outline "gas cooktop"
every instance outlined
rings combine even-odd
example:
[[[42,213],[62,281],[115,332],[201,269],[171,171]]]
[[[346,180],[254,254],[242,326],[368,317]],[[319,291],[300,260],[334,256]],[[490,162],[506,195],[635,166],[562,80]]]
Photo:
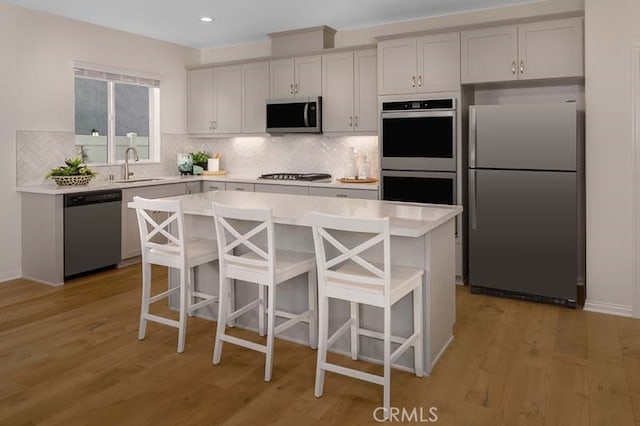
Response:
[[[273,173],[271,174],[264,174],[259,177],[259,179],[278,180],[306,181],[325,182],[331,182],[331,175],[324,173]]]

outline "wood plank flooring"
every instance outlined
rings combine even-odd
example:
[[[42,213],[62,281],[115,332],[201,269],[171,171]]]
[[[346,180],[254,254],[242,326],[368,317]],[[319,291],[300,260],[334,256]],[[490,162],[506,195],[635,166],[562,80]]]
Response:
[[[264,355],[227,344],[219,367],[211,364],[215,324],[198,318],[189,318],[185,353],[176,354],[177,330],[150,322],[145,341],[137,341],[140,289],[140,265],[136,265],[73,280],[63,287],[54,288],[20,279],[0,284],[0,425],[303,425],[307,426],[375,424],[374,410],[381,405],[382,390],[379,386],[328,373],[323,398],[313,397],[316,352],[305,346],[276,339],[273,378],[271,384],[263,381]],[[457,318],[454,341],[435,368],[431,376],[420,379],[411,374],[396,370],[392,371],[392,404],[411,416],[393,418],[398,423],[419,423],[430,418],[429,408],[435,407],[438,425],[640,425],[640,320],[597,314],[529,302],[469,294],[468,289],[460,286],[457,290]],[[331,355],[332,359],[376,373],[382,372],[379,366]],[[166,272],[159,268],[154,269],[154,287],[166,286]],[[236,330],[239,335],[252,336],[248,331]]]

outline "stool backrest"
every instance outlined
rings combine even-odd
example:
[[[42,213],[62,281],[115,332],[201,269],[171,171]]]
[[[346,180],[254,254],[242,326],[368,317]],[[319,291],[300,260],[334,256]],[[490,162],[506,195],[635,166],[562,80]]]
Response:
[[[326,285],[329,281],[333,285],[341,285],[357,284],[376,289],[384,290],[385,295],[389,294],[390,278],[390,230],[388,218],[358,218],[315,213],[311,214],[314,242],[319,278],[319,285]],[[361,256],[365,252],[372,249],[378,249],[382,245],[382,261],[375,264]],[[347,265],[352,266],[339,271],[336,269]]]
[[[264,273],[273,279],[275,272],[275,252],[273,239],[274,227],[271,209],[255,209],[234,207],[215,202],[213,204],[220,265],[221,270],[226,270],[230,266],[239,269],[245,268],[253,273]]]
[[[133,201],[137,215],[143,260],[150,257],[164,256],[177,262],[186,261],[187,256],[184,239],[184,228],[182,207],[180,200],[146,199],[135,195]],[[152,259],[148,259],[151,263],[157,263]]]

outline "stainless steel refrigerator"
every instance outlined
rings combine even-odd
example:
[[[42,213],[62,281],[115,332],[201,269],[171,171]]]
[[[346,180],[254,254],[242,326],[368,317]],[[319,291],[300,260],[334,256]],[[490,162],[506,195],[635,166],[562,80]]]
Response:
[[[470,105],[469,124],[468,217],[468,260],[469,282],[472,292],[523,298],[575,307],[576,303],[578,268],[578,239],[577,114],[575,102],[548,104],[506,105]]]

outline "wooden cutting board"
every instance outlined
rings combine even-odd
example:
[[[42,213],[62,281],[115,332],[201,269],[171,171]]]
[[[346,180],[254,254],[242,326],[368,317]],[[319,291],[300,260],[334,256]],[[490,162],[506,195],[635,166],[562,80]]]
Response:
[[[359,179],[351,178],[340,178],[339,181],[343,183],[373,183],[378,181],[378,179],[374,178]]]
[[[228,172],[223,170],[217,171],[208,171],[206,170],[202,172],[202,175],[207,176],[215,176],[226,175],[227,173]]]

